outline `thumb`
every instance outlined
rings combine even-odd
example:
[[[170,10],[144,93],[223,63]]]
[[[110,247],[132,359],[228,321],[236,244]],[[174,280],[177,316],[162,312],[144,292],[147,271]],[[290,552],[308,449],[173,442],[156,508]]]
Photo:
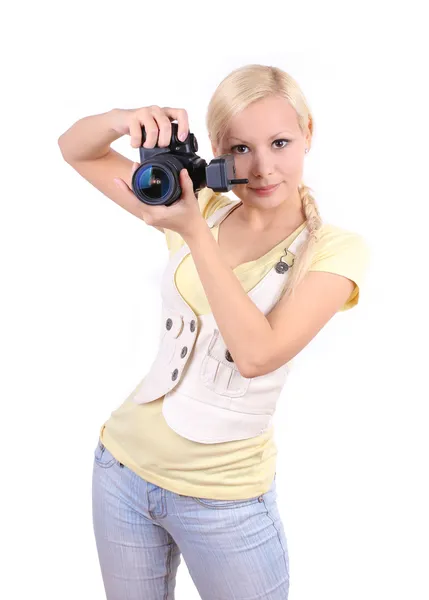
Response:
[[[193,193],[193,183],[191,178],[186,168],[183,168],[181,172],[181,183],[182,181],[184,191],[191,192]]]

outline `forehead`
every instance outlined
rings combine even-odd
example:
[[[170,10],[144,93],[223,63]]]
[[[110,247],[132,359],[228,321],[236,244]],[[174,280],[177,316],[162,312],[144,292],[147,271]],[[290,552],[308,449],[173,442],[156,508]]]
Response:
[[[226,137],[244,138],[249,141],[255,140],[266,137],[270,137],[280,132],[295,134],[299,134],[300,132],[296,111],[294,109],[285,98],[277,97],[269,97],[255,102],[231,119],[228,129],[226,133]]]

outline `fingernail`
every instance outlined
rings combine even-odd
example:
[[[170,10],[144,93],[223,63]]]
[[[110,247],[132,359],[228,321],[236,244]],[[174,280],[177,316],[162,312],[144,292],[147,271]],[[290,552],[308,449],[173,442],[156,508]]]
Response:
[[[187,133],[181,133],[179,137],[180,140],[183,141],[187,138]]]

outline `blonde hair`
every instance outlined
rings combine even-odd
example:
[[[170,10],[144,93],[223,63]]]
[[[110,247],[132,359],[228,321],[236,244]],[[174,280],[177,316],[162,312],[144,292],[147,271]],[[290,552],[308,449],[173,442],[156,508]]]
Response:
[[[269,96],[280,96],[286,99],[296,112],[300,129],[304,135],[309,132],[312,137],[314,128],[313,119],[309,107],[303,93],[294,79],[287,73],[276,67],[252,64],[234,70],[221,82],[215,91],[209,103],[206,118],[206,124],[210,140],[216,147],[220,146],[232,117],[239,113],[252,103]],[[293,295],[294,291],[309,269],[322,224],[322,220],[315,199],[311,193],[312,189],[301,182],[298,188],[309,234],[296,256],[284,295]]]

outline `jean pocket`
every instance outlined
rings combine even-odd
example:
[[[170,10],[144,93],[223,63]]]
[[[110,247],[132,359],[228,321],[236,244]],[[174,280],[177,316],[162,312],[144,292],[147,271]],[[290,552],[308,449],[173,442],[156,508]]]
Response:
[[[99,466],[103,468],[108,468],[112,466],[116,463],[120,464],[114,456],[108,451],[101,441],[99,441],[96,448],[94,452],[94,457],[95,463]]]
[[[214,509],[233,509],[240,508],[252,505],[263,501],[263,494],[249,499],[237,500],[224,500],[210,499],[198,497],[192,497],[193,500],[207,508]]]

